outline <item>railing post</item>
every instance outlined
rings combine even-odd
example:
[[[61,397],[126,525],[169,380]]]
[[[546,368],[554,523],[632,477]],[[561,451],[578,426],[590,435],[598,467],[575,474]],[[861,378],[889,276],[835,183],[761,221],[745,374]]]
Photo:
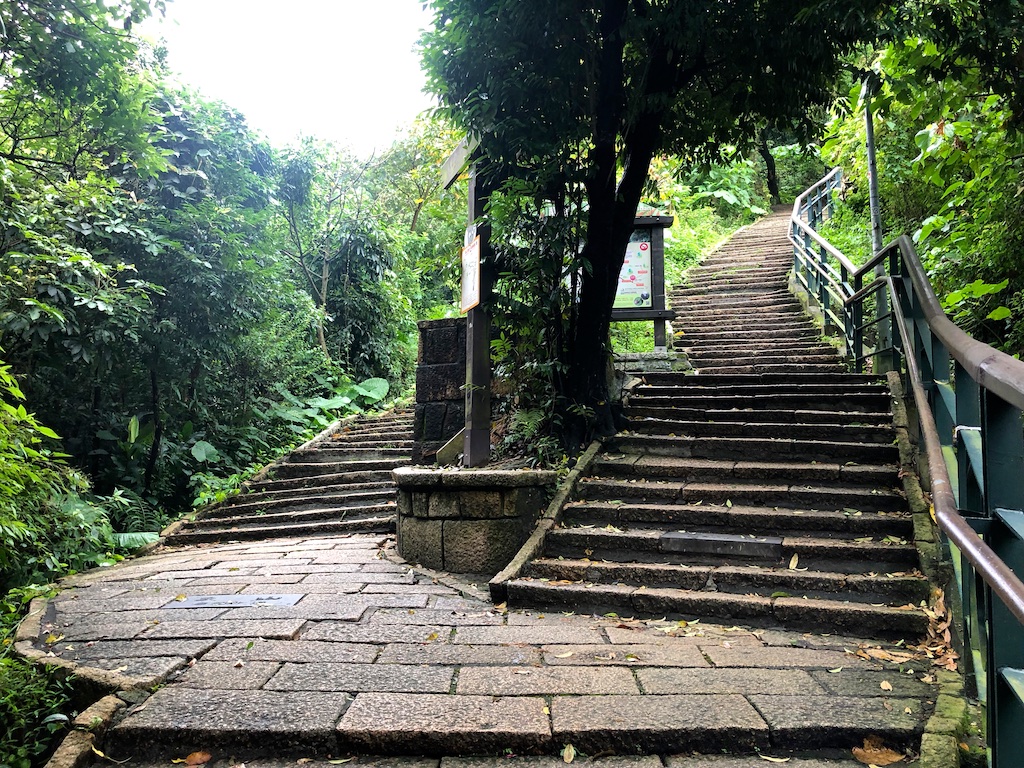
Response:
[[[1024,486],[1020,477],[1020,468],[1024,463],[1024,429],[1020,411],[988,390],[983,390],[981,403],[982,449],[985,460],[984,495],[988,512],[993,521],[989,534],[989,544],[1000,558],[1017,573],[1024,572]],[[1024,731],[1024,704],[1020,699],[1021,685],[1014,685],[1014,673],[1024,669],[1024,643],[1020,643],[1020,624],[1003,603],[989,595],[990,617],[988,664],[987,668],[989,699],[988,703],[989,733],[995,737],[992,741],[992,768],[1007,768],[1020,765],[1021,751],[1020,736]]]
[[[849,308],[850,326],[847,331],[847,345],[850,350],[855,362],[855,370],[858,374],[863,372],[863,311],[861,302],[851,304]],[[854,279],[854,293],[859,292],[863,285],[862,275],[856,275]]]

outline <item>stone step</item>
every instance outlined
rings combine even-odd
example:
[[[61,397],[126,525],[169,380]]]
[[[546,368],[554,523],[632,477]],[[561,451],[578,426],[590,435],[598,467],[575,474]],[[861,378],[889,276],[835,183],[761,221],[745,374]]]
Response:
[[[278,537],[301,537],[330,536],[369,532],[393,533],[395,526],[394,515],[346,520],[332,520],[328,519],[288,524],[284,523],[272,525],[245,527],[241,526],[227,527],[205,526],[176,533],[170,543],[176,546],[215,542],[271,539]]]
[[[276,478],[276,472],[272,472],[272,478],[253,483],[250,487],[252,493],[260,493],[275,494],[281,492],[290,492],[305,493],[307,489],[314,487],[344,485],[354,490],[366,490],[384,485],[392,485],[391,467],[374,470],[365,470],[335,472],[322,475],[301,476],[286,478]],[[225,503],[231,503],[232,499],[244,498],[244,493],[227,500]]]
[[[293,498],[306,498],[313,494],[361,493],[380,493],[386,495],[394,495],[394,485],[390,478],[390,473],[383,474],[380,482],[362,483],[333,483],[329,482],[300,485],[287,485],[292,481],[275,481],[253,484],[248,491],[229,498],[217,506],[220,510],[234,507],[269,502],[284,501]],[[283,487],[274,487],[281,483]]]
[[[690,504],[639,502],[616,499],[608,501],[577,501],[566,507],[564,519],[566,526],[593,525],[599,527],[610,525],[621,528],[633,525],[660,526],[673,529],[763,535],[774,533],[780,535],[807,535],[816,538],[832,538],[838,536],[858,538],[869,536],[880,540],[890,536],[910,540],[913,536],[913,521],[909,513],[900,511],[886,512],[866,512],[849,508],[838,510],[801,509],[734,504],[730,507],[708,503]]]
[[[628,563],[596,562],[590,559],[568,559],[540,558],[531,562],[521,575],[536,580],[680,588],[690,591],[713,591],[737,594],[752,594],[768,597],[803,597],[819,599],[834,599],[837,594],[847,595],[850,602],[887,604],[894,606],[919,603],[929,599],[931,587],[926,577],[915,571],[890,573],[883,576],[809,571],[753,565],[745,566],[682,565],[662,563]]]
[[[796,559],[796,567],[839,573],[896,573],[918,568],[919,562],[916,547],[909,543],[889,543],[903,539],[880,540],[874,537],[838,538],[816,538],[808,536],[762,537],[727,534],[716,531],[708,532],[667,531],[662,527],[598,528],[586,527],[552,529],[545,540],[544,557],[586,558],[621,563],[638,562],[701,565],[713,564],[740,566],[754,564],[785,568]]]
[[[689,338],[684,335],[676,337],[674,341],[675,346],[690,349],[696,348],[706,351],[722,350],[722,354],[733,354],[739,351],[745,351],[756,352],[763,351],[767,353],[814,350],[830,353],[837,356],[836,348],[816,338],[806,338],[800,337],[792,338],[770,339],[766,338],[758,339],[740,337],[713,341]]]
[[[252,515],[269,515],[283,510],[300,511],[327,508],[336,508],[341,509],[373,503],[395,503],[395,490],[393,485],[374,491],[353,491],[344,487],[335,487],[335,491],[294,496],[265,498],[215,507],[199,518],[205,521],[215,520],[229,517],[240,518]]]
[[[261,510],[244,514],[199,518],[192,526],[197,527],[209,526],[222,528],[263,527],[288,523],[297,523],[322,520],[349,520],[364,517],[378,517],[393,514],[396,508],[396,500],[380,501],[368,500],[361,503],[339,504],[326,499],[317,505],[287,507],[276,510]]]
[[[343,448],[387,448],[391,449],[398,448],[411,450],[413,446],[412,433],[390,433],[385,435],[376,436],[372,435],[355,435],[342,437],[314,446],[309,450],[335,450]]]
[[[835,632],[894,638],[916,638],[927,630],[928,618],[920,608],[901,608],[835,600],[810,599],[699,591],[673,588],[652,588],[597,584],[556,584],[521,578],[507,583],[508,601],[514,605],[528,605],[545,608],[620,615],[712,620],[759,626],[782,626],[786,628],[817,631],[824,626]]]
[[[824,462],[781,462],[768,458],[761,460],[720,460],[651,455],[647,453],[605,454],[598,455],[591,467],[592,475],[604,477],[641,477],[654,480],[669,479],[680,481],[766,481],[812,484],[837,483],[852,486],[891,487],[897,485],[897,468],[892,465],[845,464]]]
[[[673,339],[674,343],[680,340],[708,342],[737,340],[771,340],[778,339],[780,335],[776,329],[756,326],[737,324],[736,327],[724,328],[708,328],[701,326],[688,330],[677,327]],[[797,340],[809,339],[816,340],[821,338],[820,332],[813,328],[794,324],[791,328],[785,329],[784,339]]]
[[[795,370],[809,369],[816,370],[825,369],[840,371],[846,370],[846,366],[838,361],[834,354],[830,352],[823,355],[813,353],[808,355],[800,354],[771,354],[737,355],[722,357],[716,355],[706,356],[698,351],[691,350],[688,355],[689,362],[699,371],[721,369],[725,368],[762,370],[772,368],[791,368]]]
[[[786,410],[768,409],[773,403],[765,403],[766,408],[762,410],[748,407],[726,409],[722,408],[688,407],[686,403],[675,405],[673,398],[651,398],[631,396],[625,408],[625,415],[632,420],[652,419],[661,420],[678,419],[684,421],[703,420],[717,422],[768,422],[777,424],[796,423],[806,424],[810,423],[891,425],[891,417],[888,413],[802,409],[798,410]],[[650,400],[659,404],[649,404]]]
[[[896,445],[852,443],[839,443],[826,441],[761,438],[672,436],[655,431],[658,422],[642,422],[633,425],[636,435],[625,433],[615,436],[615,449],[632,453],[644,452],[655,455],[699,458],[748,460],[752,456],[770,456],[777,460],[794,461],[852,462],[870,464],[895,464],[899,458]]]
[[[827,345],[794,343],[787,340],[777,347],[773,349],[765,345],[751,345],[736,346],[703,344],[686,346],[685,342],[676,344],[677,348],[682,347],[688,350],[690,358],[705,361],[717,360],[739,362],[737,361],[794,360],[813,359],[821,361],[838,362],[839,358],[836,354],[835,349]]]
[[[805,371],[809,369],[824,373],[842,373],[849,369],[843,364],[807,363],[792,362],[783,364],[730,365],[718,366],[714,365],[706,366],[695,366],[699,372],[723,374],[749,374],[772,373],[786,373],[792,371]]]
[[[582,500],[654,501],[683,504],[758,505],[795,509],[858,510],[873,512],[902,510],[905,504],[903,497],[893,489],[856,486],[793,484],[752,480],[727,482],[654,480],[648,479],[626,479],[614,477],[590,477],[581,479],[578,492]]]
[[[891,444],[895,437],[895,432],[891,425],[835,424],[821,422],[805,424],[797,422],[785,423],[730,421],[698,421],[645,418],[630,420],[630,431],[646,434],[674,435],[696,437],[730,437],[811,440],[832,440],[849,443],[853,442]]]
[[[361,447],[333,446],[296,451],[290,454],[285,461],[289,464],[294,464],[380,460],[408,461],[411,449],[384,447]]]
[[[358,460],[321,462],[317,461],[299,462],[286,462],[275,466],[275,477],[287,479],[300,478],[321,477],[325,475],[332,475],[347,471],[368,471],[385,470],[389,471],[399,466],[405,466],[412,462],[408,457],[403,461],[391,459],[362,459]]]

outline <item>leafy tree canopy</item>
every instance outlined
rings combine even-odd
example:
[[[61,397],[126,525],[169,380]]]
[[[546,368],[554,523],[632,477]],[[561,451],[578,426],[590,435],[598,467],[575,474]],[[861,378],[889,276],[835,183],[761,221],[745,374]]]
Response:
[[[494,177],[523,179],[531,186],[518,192],[553,202],[554,209],[579,218],[578,232],[563,242],[585,242],[581,253],[544,254],[583,269],[578,295],[566,298],[576,306],[556,309],[556,318],[571,317],[561,361],[565,372],[557,381],[562,410],[585,416],[568,422],[568,442],[574,446],[586,437],[587,423],[606,433],[614,430],[605,370],[610,312],[625,249],[653,156],[664,151],[691,157],[713,156],[724,143],[751,143],[762,125],[784,122],[806,128],[809,107],[827,104],[842,55],[876,34],[890,5],[871,0],[772,0],[753,2],[638,0],[503,0],[433,0],[436,28],[422,39],[430,86],[441,98],[443,112],[481,140],[481,154]],[[577,204],[571,188],[584,190]]]

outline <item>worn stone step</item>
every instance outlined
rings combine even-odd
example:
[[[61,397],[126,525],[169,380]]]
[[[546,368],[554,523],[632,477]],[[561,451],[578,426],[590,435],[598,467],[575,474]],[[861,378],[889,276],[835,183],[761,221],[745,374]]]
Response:
[[[757,374],[762,373],[784,373],[789,371],[804,370],[810,369],[821,372],[831,372],[840,373],[847,370],[846,366],[842,364],[810,363],[804,362],[791,362],[783,364],[724,365],[694,366],[699,372],[718,373],[724,374],[743,373]]]
[[[821,338],[821,333],[814,328],[792,324],[781,333],[777,328],[761,326],[738,322],[730,325],[701,326],[689,329],[676,326],[673,342],[686,341],[699,341],[703,343],[711,343],[716,341],[755,340],[775,340],[782,336],[790,340],[816,340]]]
[[[240,518],[252,515],[269,514],[287,510],[298,512],[308,510],[328,508],[342,509],[372,503],[383,504],[395,502],[395,490],[392,486],[377,490],[358,492],[341,487],[329,492],[279,498],[271,497],[219,506],[202,515],[200,519],[207,521],[230,517]]]
[[[307,484],[291,484],[291,481],[275,481],[253,484],[247,491],[226,499],[217,508],[226,509],[236,506],[288,500],[292,498],[306,498],[312,494],[361,493],[380,493],[386,495],[394,495],[394,485],[390,478],[390,473],[382,472],[380,481],[367,483],[345,483],[317,482],[313,485]]]
[[[763,438],[670,436],[657,431],[658,422],[642,422],[633,425],[633,433],[621,433],[615,437],[615,449],[632,453],[645,452],[655,455],[701,458],[746,460],[753,456],[771,456],[779,460],[834,461],[879,464],[895,463],[898,459],[898,451],[895,445],[867,443],[840,443],[831,441]]]
[[[891,444],[895,436],[895,432],[891,425],[808,423],[777,423],[753,421],[698,421],[645,418],[631,420],[629,430],[646,434],[678,435],[696,437],[731,437],[806,440]]]
[[[837,594],[846,594],[851,602],[880,603],[896,606],[927,601],[931,590],[930,582],[918,571],[900,572],[878,575],[801,571],[752,565],[746,566],[685,565],[656,563],[624,563],[596,562],[590,559],[540,558],[529,563],[522,575],[530,579],[563,582],[586,582],[598,584],[623,584],[637,586],[670,587],[692,591],[715,591],[739,594],[755,594],[768,597],[804,597],[820,599],[834,599]]]
[[[411,451],[403,448],[382,447],[334,446],[328,447],[296,451],[287,456],[286,463],[291,464],[359,461],[372,460],[385,460],[408,461]]]
[[[172,542],[175,546],[222,541],[262,540],[278,537],[306,537],[340,535],[366,532],[393,533],[395,528],[394,515],[347,520],[332,520],[328,519],[288,524],[247,527],[202,527],[176,533]]]
[[[870,634],[880,637],[917,638],[927,630],[928,618],[919,608],[901,608],[835,600],[771,597],[667,588],[651,588],[598,584],[559,584],[521,578],[507,583],[509,604],[598,613],[614,612],[621,616],[662,617],[724,621],[759,626],[782,626],[795,629],[819,630],[823,625],[838,633]]]
[[[846,487],[832,484],[817,486],[779,482],[750,481],[718,482],[696,481],[681,482],[665,480],[635,479],[623,479],[611,477],[590,477],[580,480],[579,493],[581,500],[629,500],[658,501],[684,504],[698,503],[778,506],[786,508],[840,510],[849,508],[864,511],[893,511],[902,509],[906,503],[901,494],[891,489],[868,488],[863,486]]]
[[[793,343],[785,341],[780,345],[774,348],[758,345],[743,345],[739,346],[702,344],[686,346],[682,342],[676,345],[688,349],[690,359],[699,359],[703,361],[721,361],[737,363],[745,361],[792,360],[796,361],[809,359],[840,362],[834,348],[826,345]]]
[[[808,337],[800,338],[777,338],[773,340],[766,338],[741,338],[710,341],[697,339],[677,338],[673,343],[676,349],[688,350],[692,353],[699,353],[704,356],[715,355],[722,357],[733,357],[739,355],[809,354],[827,354],[838,360],[839,358],[834,348],[818,339]]]
[[[323,520],[335,520],[339,521],[370,517],[386,516],[395,513],[396,505],[395,500],[344,504],[336,504],[327,499],[319,505],[250,512],[245,514],[200,518],[187,528],[196,528],[206,526],[225,528],[263,527],[289,523],[299,523]]]
[[[366,471],[385,470],[389,471],[399,466],[409,465],[411,461],[407,456],[404,461],[366,459],[356,460],[321,462],[317,461],[299,462],[286,462],[275,466],[275,476],[279,478],[299,478],[320,477],[326,475],[332,475],[346,471]]]
[[[360,470],[348,472],[343,471],[319,475],[278,478],[275,471],[271,471],[269,479],[256,482],[249,486],[251,493],[265,493],[270,494],[285,492],[305,493],[307,488],[324,486],[343,485],[354,490],[366,490],[393,484],[391,476],[392,467],[375,470]],[[229,504],[234,498],[244,498],[244,493],[225,501]]]
[[[634,525],[661,526],[665,528],[692,530],[717,530],[729,533],[807,535],[817,538],[870,536],[881,539],[893,535],[909,540],[913,537],[913,521],[909,513],[900,511],[886,512],[866,512],[852,508],[837,510],[802,509],[734,504],[730,507],[705,503],[688,505],[668,502],[639,502],[616,499],[573,502],[565,508],[564,522],[567,527],[583,525],[626,527]]]
[[[711,408],[689,407],[685,404],[676,406],[671,398],[649,398],[631,395],[625,407],[625,415],[630,419],[640,420],[644,419],[693,421],[698,420],[721,422],[766,422],[778,424],[797,423],[805,424],[814,423],[865,425],[865,424],[891,426],[891,415],[881,412],[867,413],[854,411],[812,410],[808,409],[792,410],[741,408]],[[769,401],[768,406],[774,405]]]
[[[807,536],[780,537],[776,547],[755,541],[760,537],[749,537],[750,541],[763,545],[739,552],[731,539],[722,538],[729,535],[716,532],[704,532],[700,545],[681,550],[681,539],[670,537],[673,532],[660,527],[598,528],[589,527],[559,528],[550,531],[545,541],[544,555],[548,557],[570,557],[617,562],[663,562],[705,565],[709,564],[742,566],[753,563],[786,568],[796,554],[798,567],[840,573],[883,573],[902,572],[919,566],[916,548],[910,543],[894,543],[875,537],[839,538],[815,538]],[[714,547],[716,539],[721,541],[721,547]],[[893,537],[892,541],[907,541]]]
[[[738,374],[724,375],[702,374],[690,374],[675,372],[651,372],[642,377],[644,383],[649,385],[670,386],[727,386],[731,387],[756,385],[789,386],[817,385],[834,386],[860,385],[882,389],[886,388],[884,380],[874,375],[845,372],[838,375],[796,372],[785,374]]]
[[[834,462],[782,462],[767,458],[763,460],[722,460],[652,455],[645,453],[604,453],[597,457],[591,467],[591,475],[603,477],[633,477],[654,480],[670,479],[680,481],[772,481],[818,485],[826,483],[839,483],[850,486],[893,487],[898,483],[897,467],[893,465],[845,464]]]
[[[412,450],[413,445],[412,434],[405,435],[392,433],[384,436],[348,436],[313,446],[310,450],[318,451],[325,450],[334,450],[352,448],[379,448]]]

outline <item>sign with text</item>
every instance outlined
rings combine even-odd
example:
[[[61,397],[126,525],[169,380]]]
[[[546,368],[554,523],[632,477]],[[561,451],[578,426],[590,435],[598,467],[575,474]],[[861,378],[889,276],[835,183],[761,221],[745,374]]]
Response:
[[[613,309],[630,309],[649,308],[653,307],[652,254],[651,232],[648,228],[635,231],[633,238],[626,248],[625,257],[619,277],[619,282]]]
[[[461,294],[461,304],[460,309],[463,314],[479,305],[480,301],[480,261],[481,243],[480,238],[478,234],[467,247],[463,248],[461,257],[462,267]]]

